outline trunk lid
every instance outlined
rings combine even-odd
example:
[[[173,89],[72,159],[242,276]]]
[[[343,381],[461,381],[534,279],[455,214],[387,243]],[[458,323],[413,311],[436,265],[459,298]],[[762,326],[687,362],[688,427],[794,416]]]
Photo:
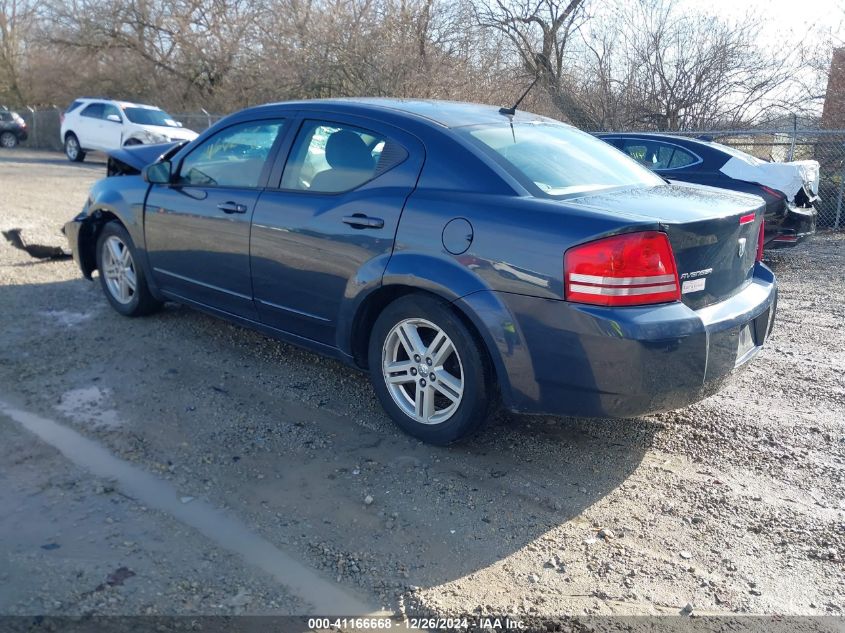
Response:
[[[763,161],[742,152],[734,151],[730,159],[720,168],[721,172],[731,178],[766,186],[783,193],[789,202],[793,202],[797,194],[803,190],[811,202],[818,196],[820,175],[820,165],[818,161],[812,160],[804,160],[780,163]]]
[[[669,237],[677,266],[683,302],[694,309],[701,308],[726,299],[740,291],[750,282],[756,257],[759,231],[764,215],[764,202],[759,197],[698,185],[673,185],[644,188],[627,188],[598,192],[576,199],[568,199],[566,203],[594,208],[609,212],[656,220]]]

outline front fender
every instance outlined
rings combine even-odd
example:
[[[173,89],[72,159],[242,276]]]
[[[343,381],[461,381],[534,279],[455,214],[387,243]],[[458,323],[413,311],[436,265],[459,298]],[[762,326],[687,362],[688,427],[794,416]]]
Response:
[[[118,176],[97,181],[92,187],[84,211],[72,222],[79,224],[74,245],[72,240],[71,245],[84,276],[89,278],[96,267],[96,259],[95,250],[100,231],[106,222],[114,220],[121,222],[129,233],[136,249],[138,264],[143,267],[151,290],[154,295],[158,296],[150,271],[145,244],[144,225],[144,204],[148,186],[140,176]]]
[[[103,179],[95,183],[90,192],[88,208],[88,218],[94,220],[107,216],[112,216],[118,219],[126,228],[137,249],[145,249],[145,242],[143,226],[144,201],[147,193],[148,186],[140,176],[122,176]]]

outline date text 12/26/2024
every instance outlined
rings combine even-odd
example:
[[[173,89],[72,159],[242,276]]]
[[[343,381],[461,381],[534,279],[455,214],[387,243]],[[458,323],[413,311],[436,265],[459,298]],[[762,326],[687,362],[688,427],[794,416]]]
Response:
[[[507,617],[480,616],[471,618],[466,617],[446,618],[410,617],[402,620],[385,617],[317,617],[308,619],[308,628],[314,631],[362,629],[363,630],[387,630],[391,629],[459,631],[472,630],[517,631],[526,629],[525,624],[520,620]]]

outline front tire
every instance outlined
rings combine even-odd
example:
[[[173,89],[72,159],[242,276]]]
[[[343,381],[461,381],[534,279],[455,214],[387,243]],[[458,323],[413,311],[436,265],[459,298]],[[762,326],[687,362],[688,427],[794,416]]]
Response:
[[[96,249],[98,270],[102,289],[113,308],[122,315],[132,317],[140,316],[152,313],[161,307],[161,302],[155,299],[150,292],[142,267],[137,264],[137,252],[127,231],[119,222],[111,221],[104,226],[98,239]]]
[[[82,162],[85,158],[86,154],[81,147],[78,139],[75,134],[71,132],[66,135],[65,142],[65,152],[68,159],[72,162]]]
[[[447,445],[476,431],[484,424],[490,411],[492,388],[492,370],[488,355],[482,344],[449,305],[434,297],[413,293],[400,298],[387,306],[375,322],[369,345],[368,356],[372,384],[383,407],[402,430],[426,442],[439,445]]]
[[[7,149],[15,148],[18,143],[18,138],[14,133],[6,131],[0,134],[0,146]]]

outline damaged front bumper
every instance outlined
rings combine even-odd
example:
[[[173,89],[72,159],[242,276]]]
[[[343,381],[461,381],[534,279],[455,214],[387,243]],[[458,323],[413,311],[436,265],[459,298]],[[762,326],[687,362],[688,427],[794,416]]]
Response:
[[[83,250],[80,238],[84,231],[91,231],[92,228],[88,219],[87,213],[83,211],[72,220],[66,223],[62,230],[67,238],[69,247],[73,257],[74,262],[78,265],[85,278],[90,279],[93,271],[96,267],[96,263],[93,260],[94,254],[91,249]]]

